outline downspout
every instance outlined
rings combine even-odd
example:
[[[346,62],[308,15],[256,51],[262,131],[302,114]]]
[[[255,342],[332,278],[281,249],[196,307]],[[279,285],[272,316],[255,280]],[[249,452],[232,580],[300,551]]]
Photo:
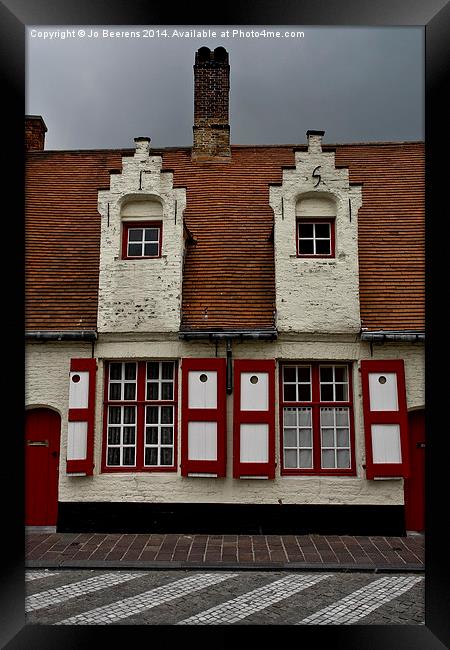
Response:
[[[232,394],[233,390],[233,382],[232,359],[232,342],[230,338],[226,338],[226,391],[228,395]]]

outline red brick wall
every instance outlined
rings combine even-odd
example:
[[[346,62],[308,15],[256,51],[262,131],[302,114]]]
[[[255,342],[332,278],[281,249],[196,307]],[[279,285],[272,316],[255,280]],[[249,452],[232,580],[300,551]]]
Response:
[[[219,47],[212,51],[205,47],[196,52],[194,70],[194,130],[193,158],[217,158],[230,156],[229,97],[229,71],[228,54],[224,49]]]
[[[26,116],[25,121],[25,150],[43,150],[45,141],[45,133],[47,129],[41,117],[30,117]]]

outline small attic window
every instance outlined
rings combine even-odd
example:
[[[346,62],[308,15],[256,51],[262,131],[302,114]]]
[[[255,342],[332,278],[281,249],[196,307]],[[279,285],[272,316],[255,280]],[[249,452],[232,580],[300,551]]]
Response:
[[[162,223],[153,221],[125,221],[123,225],[122,250],[122,259],[134,259],[157,258],[161,257],[162,229]]]
[[[298,234],[297,241],[297,255],[300,257],[334,257],[334,221],[321,219],[315,220],[298,220],[297,225],[297,230]]]
[[[314,194],[301,197],[296,204],[296,245],[298,257],[335,257],[335,223],[336,209],[334,200],[331,196],[321,193]]]
[[[121,210],[122,232],[122,259],[140,259],[157,258],[161,257],[162,235],[162,224],[163,210],[161,202],[152,198],[143,200],[129,200],[123,205]]]

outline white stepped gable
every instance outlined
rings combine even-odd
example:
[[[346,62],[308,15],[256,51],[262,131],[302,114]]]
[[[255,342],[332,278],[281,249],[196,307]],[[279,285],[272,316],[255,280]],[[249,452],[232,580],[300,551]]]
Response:
[[[101,235],[98,314],[98,332],[177,332],[180,324],[183,250],[183,214],[186,203],[186,193],[184,189],[173,189],[173,172],[162,172],[162,157],[150,155],[150,138],[135,138],[135,156],[122,158],[122,172],[110,175],[110,189],[98,191],[98,209],[101,216]],[[122,236],[124,225],[131,221],[148,222],[162,228],[159,255],[156,259],[123,259]]]
[[[284,169],[281,186],[270,186],[270,204],[274,211],[275,228],[274,233],[277,327],[280,332],[342,333],[356,333],[360,331],[359,279],[358,264],[358,211],[362,203],[362,186],[350,185],[348,169],[335,168],[335,153],[322,151],[321,139],[324,132],[308,132],[308,151],[295,151],[295,168]],[[299,221],[310,222],[321,218],[329,221],[334,231],[334,255],[322,257],[317,256],[299,257],[297,245],[297,225]]]

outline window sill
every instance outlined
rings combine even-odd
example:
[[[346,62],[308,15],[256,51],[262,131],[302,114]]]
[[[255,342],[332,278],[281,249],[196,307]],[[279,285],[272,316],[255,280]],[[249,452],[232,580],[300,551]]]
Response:
[[[146,474],[177,473],[177,467],[151,468],[138,468],[132,467],[128,468],[122,467],[102,467],[101,474],[119,474],[117,473],[126,474],[144,475]]]
[[[114,261],[127,262],[134,262],[144,260],[156,260],[167,259],[167,254],[163,254],[165,255],[154,256],[150,256],[146,257],[145,256],[139,257],[120,257],[118,256],[114,257]]]
[[[322,262],[331,262],[335,263],[337,261],[335,256],[326,256],[313,255],[307,256],[302,256],[294,254],[289,254],[289,258],[293,259],[304,260],[312,261],[313,260],[318,260]]]
[[[356,473],[356,471],[338,472],[291,472],[281,471],[280,478],[300,478],[304,479],[317,478],[341,478],[345,477],[350,478],[359,478]]]

